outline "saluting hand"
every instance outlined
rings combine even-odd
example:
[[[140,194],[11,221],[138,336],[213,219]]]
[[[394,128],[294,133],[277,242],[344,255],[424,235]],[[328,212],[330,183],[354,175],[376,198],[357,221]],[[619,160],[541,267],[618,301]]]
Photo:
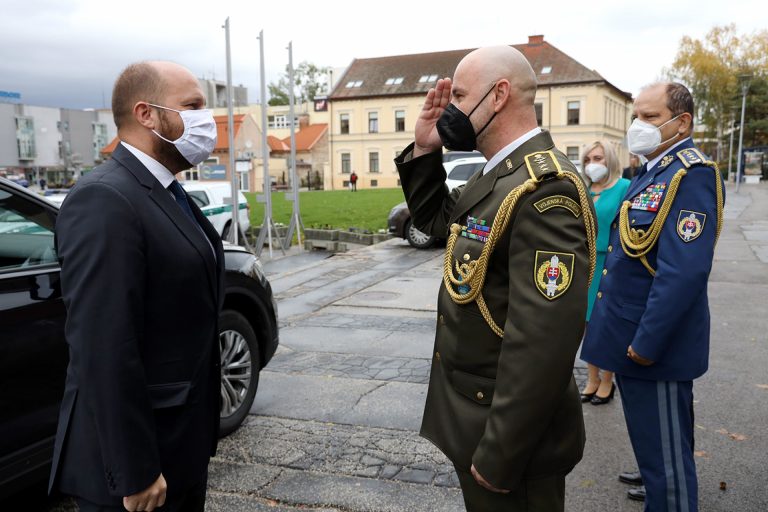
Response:
[[[630,345],[628,348],[627,355],[631,360],[643,366],[649,366],[655,363],[653,361],[645,358],[636,353]]]
[[[129,512],[145,511],[149,512],[164,505],[166,500],[167,485],[162,473],[158,478],[150,487],[139,493],[123,498],[123,507]]]
[[[413,153],[414,157],[439,150],[443,146],[435,125],[450,101],[452,82],[450,78],[438,79],[436,86],[428,91],[424,105],[417,119],[415,127],[415,145]]]
[[[499,489],[493,486],[481,476],[472,463],[471,468],[471,473],[474,478],[479,485],[483,487],[492,492],[506,494],[510,492],[509,490]]]

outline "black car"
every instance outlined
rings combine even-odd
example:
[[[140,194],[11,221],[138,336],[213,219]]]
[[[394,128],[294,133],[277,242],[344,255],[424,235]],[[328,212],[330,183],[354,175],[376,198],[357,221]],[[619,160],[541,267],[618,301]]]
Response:
[[[61,296],[60,269],[55,252],[53,231],[58,210],[57,206],[6,179],[0,178],[0,500],[27,485],[46,478],[49,472],[60,401],[62,397],[69,351],[64,338],[65,310]],[[225,299],[219,322],[222,375],[221,393],[222,401],[220,424],[222,436],[237,429],[249,412],[258,386],[260,370],[270,361],[278,345],[277,307],[269,284],[257,258],[241,247],[225,244]]]

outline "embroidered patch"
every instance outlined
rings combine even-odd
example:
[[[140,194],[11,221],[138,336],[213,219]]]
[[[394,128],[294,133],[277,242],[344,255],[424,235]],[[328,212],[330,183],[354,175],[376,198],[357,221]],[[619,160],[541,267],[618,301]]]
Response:
[[[462,227],[460,235],[464,237],[486,243],[488,235],[490,231],[490,226],[487,225],[487,221],[470,216],[467,217],[467,225]]]
[[[641,193],[633,199],[631,207],[632,209],[656,212],[660,206],[662,197],[666,188],[666,183],[657,183],[649,186]]]
[[[567,290],[571,284],[575,256],[570,253],[566,253],[537,250],[535,255],[534,272],[534,279],[537,289],[549,300],[553,300],[563,295]]]
[[[544,175],[553,174],[563,171],[560,166],[553,151],[550,150],[528,154],[524,158],[529,174],[534,181],[538,182]]]
[[[675,160],[675,157],[671,155],[667,155],[662,158],[658,165],[658,169],[660,170],[665,168],[671,163]]]
[[[552,208],[562,208],[568,210],[577,218],[581,215],[581,206],[575,201],[567,196],[555,195],[543,199],[533,204],[540,214]]]
[[[705,163],[706,160],[704,156],[701,152],[694,148],[688,148],[682,150],[677,153],[678,156],[681,160],[686,168],[689,168],[693,165],[701,163]]]
[[[706,214],[687,210],[681,210],[678,217],[677,224],[677,233],[684,242],[689,242],[694,240],[702,234],[706,218]]]

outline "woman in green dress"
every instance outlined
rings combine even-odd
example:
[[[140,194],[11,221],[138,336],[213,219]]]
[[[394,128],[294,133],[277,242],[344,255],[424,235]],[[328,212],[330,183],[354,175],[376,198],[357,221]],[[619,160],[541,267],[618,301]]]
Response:
[[[588,295],[588,307],[586,319],[588,324],[599,287],[605,261],[612,221],[613,221],[631,181],[622,177],[622,169],[611,143],[598,141],[587,147],[583,154],[582,165],[585,181],[589,187],[590,194],[594,202],[597,220],[598,232],[596,245],[597,255],[595,271]],[[608,403],[613,397],[615,389],[612,372],[602,370],[588,363],[588,381],[581,395],[582,402],[591,402],[594,406]]]

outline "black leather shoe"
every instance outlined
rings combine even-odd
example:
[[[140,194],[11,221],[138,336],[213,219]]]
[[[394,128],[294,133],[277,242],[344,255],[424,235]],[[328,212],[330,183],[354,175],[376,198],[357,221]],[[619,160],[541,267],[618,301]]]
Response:
[[[618,478],[620,482],[632,485],[638,486],[642,485],[642,478],[640,472],[623,472],[619,474]]]
[[[593,405],[601,405],[609,403],[613,399],[616,387],[614,383],[612,383],[611,391],[607,397],[601,397],[596,394],[591,398],[590,403]]]
[[[630,500],[639,501],[645,501],[646,495],[646,491],[644,486],[639,487],[628,490],[627,495]]]
[[[595,395],[596,391],[592,393],[581,393],[581,402],[583,403],[590,402]]]

